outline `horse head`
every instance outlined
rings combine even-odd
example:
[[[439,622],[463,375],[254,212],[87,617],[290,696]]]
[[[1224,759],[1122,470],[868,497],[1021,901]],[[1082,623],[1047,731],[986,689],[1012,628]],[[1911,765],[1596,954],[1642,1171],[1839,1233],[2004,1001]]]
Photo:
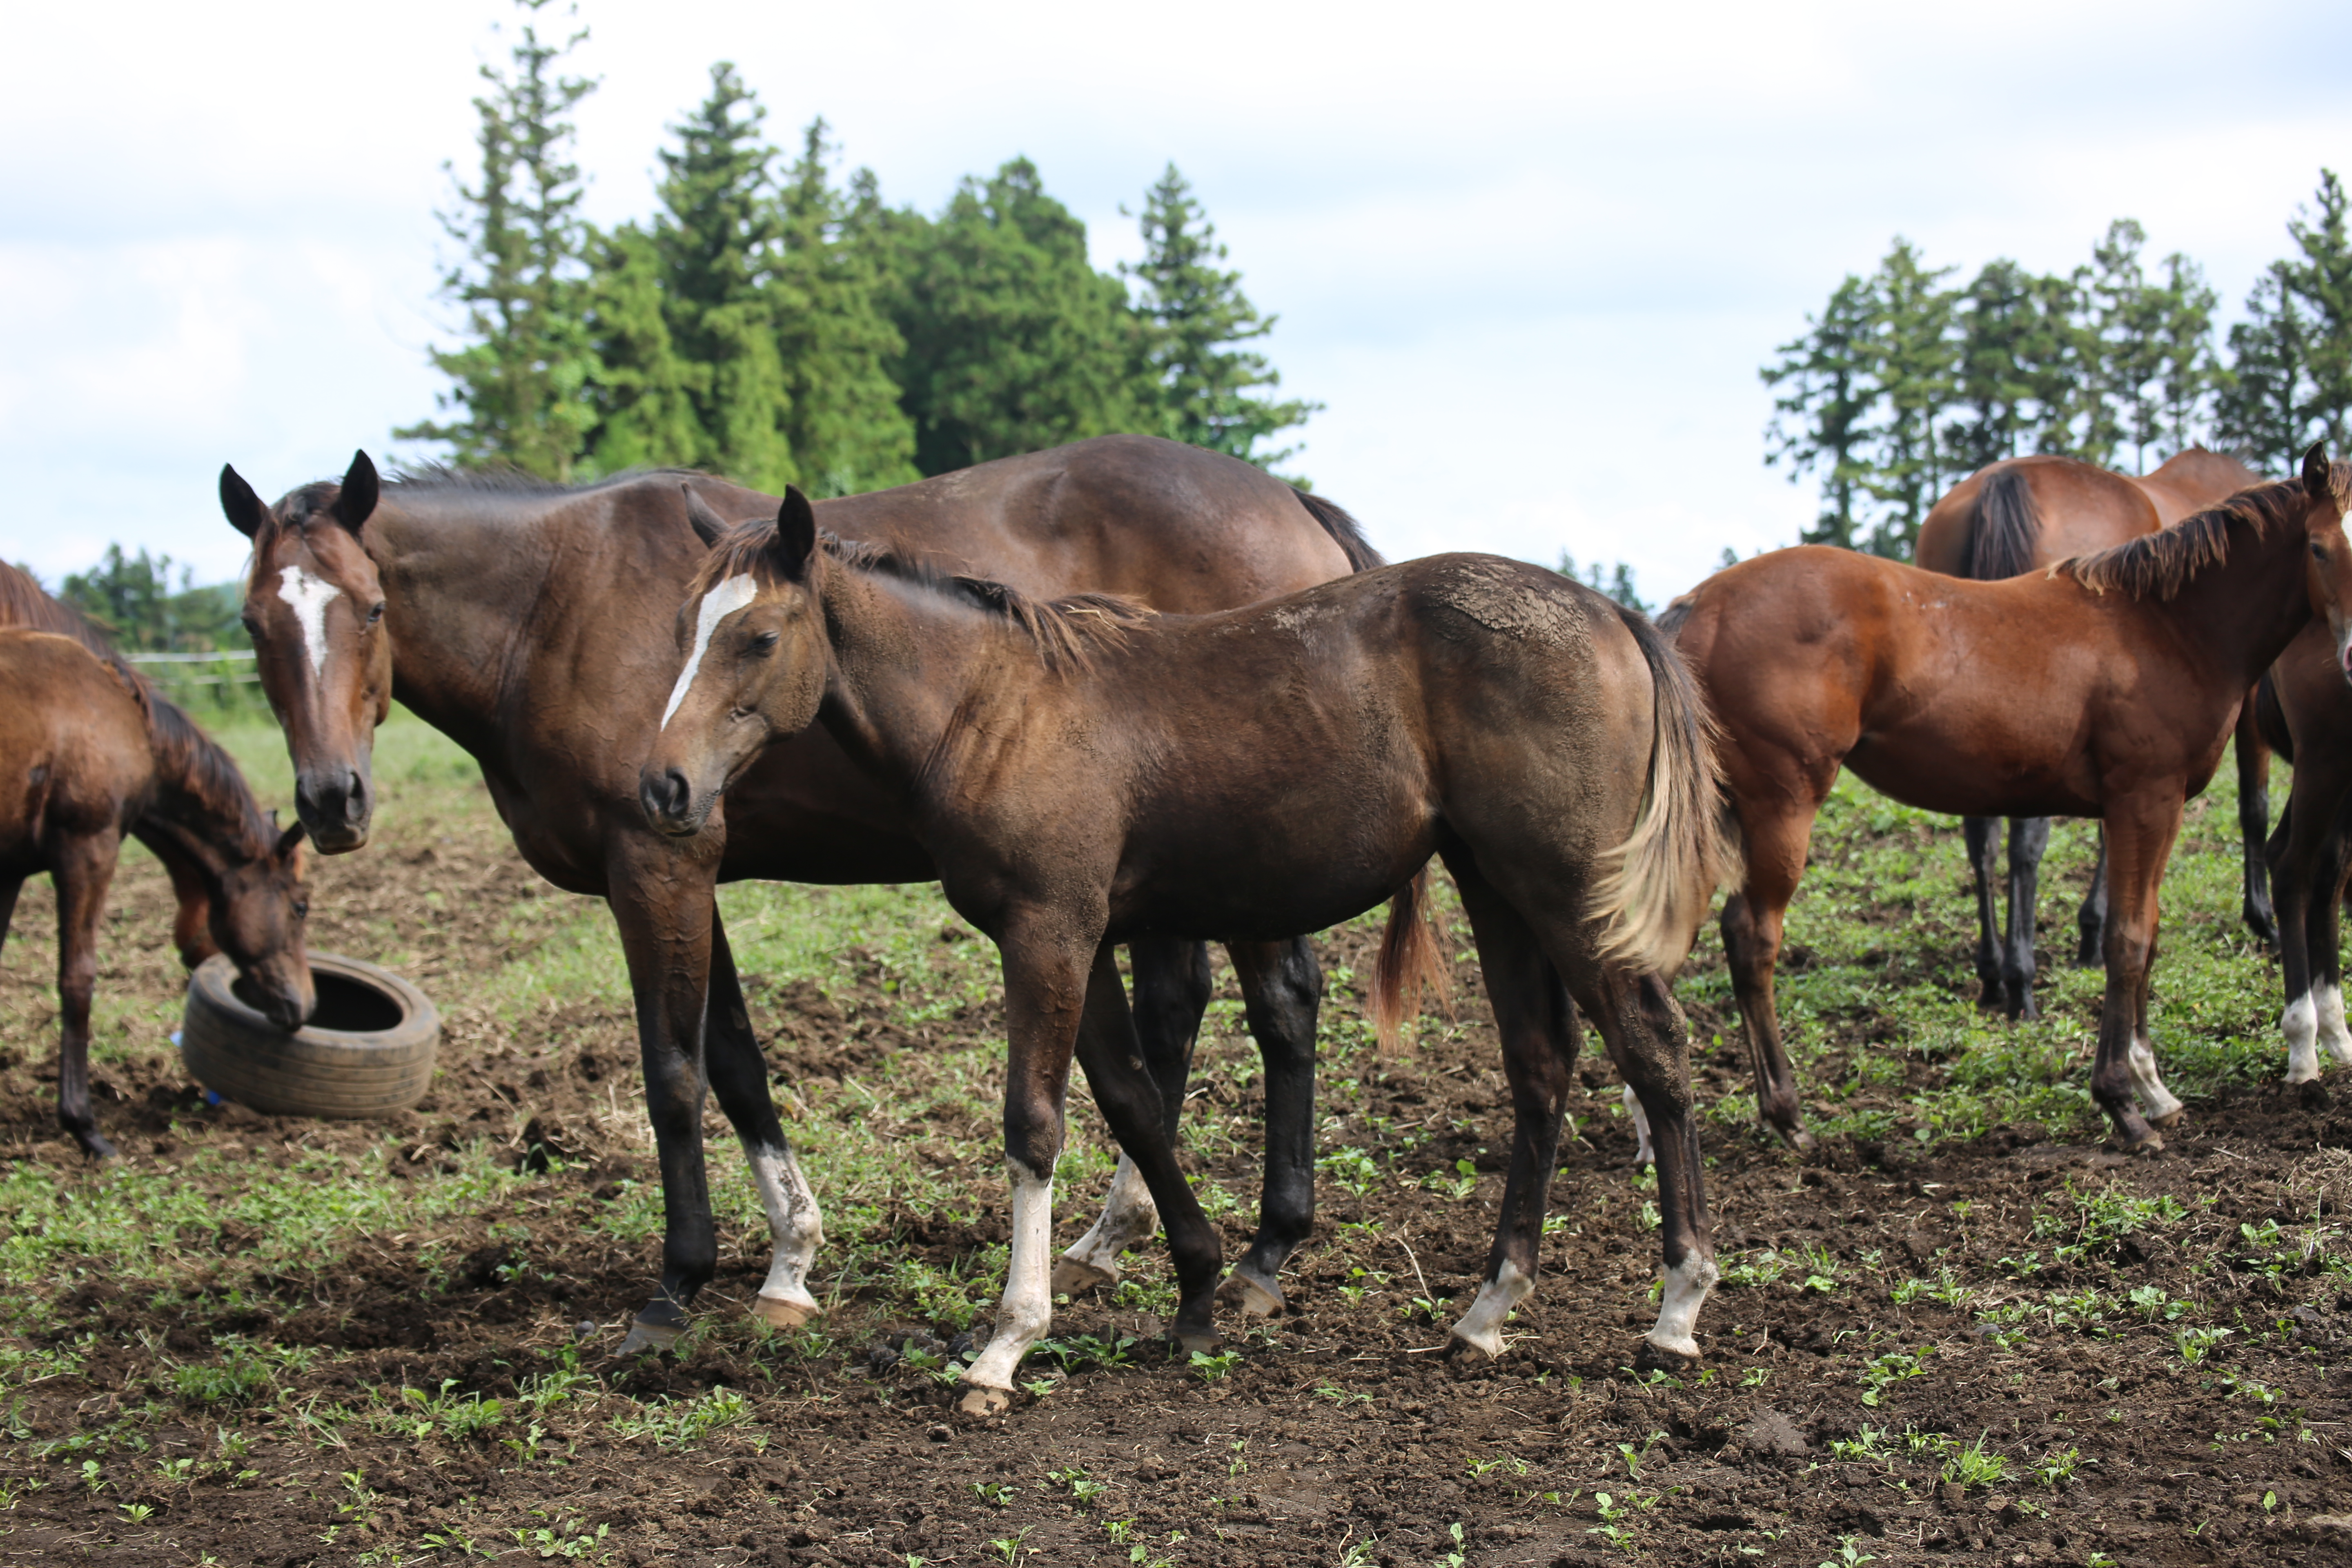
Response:
[[[678,616],[676,630],[684,661],[665,709],[658,735],[640,774],[640,802],[652,826],[669,837],[691,837],[701,830],[721,793],[771,743],[797,734],[814,721],[824,697],[830,656],[819,589],[826,560],[816,546],[816,523],[809,500],[795,487],[788,487],[775,521],[747,523],[719,538]]]
[[[2345,526],[2347,510],[2352,510],[2352,464],[2329,462],[2324,442],[2313,445],[2304,460],[2302,480],[2308,504],[2305,518],[2309,539],[2306,583],[2314,616],[2325,621],[2329,630],[2338,670],[2352,682],[2352,542],[2347,542]]]
[[[219,496],[228,521],[255,544],[241,618],[254,643],[261,684],[286,736],[295,770],[297,813],[321,853],[342,853],[366,843],[373,807],[371,764],[373,731],[388,711],[392,687],[392,642],[383,623],[384,601],[376,568],[365,549],[363,530],[379,500],[379,476],[362,451],[340,482],[304,485],[269,509],[232,467],[223,467]]]
[[[239,969],[239,994],[272,1021],[289,1031],[300,1027],[316,1007],[316,987],[307,957],[305,932],[309,910],[305,887],[304,825],[299,821],[277,835],[266,852],[252,859],[229,865],[222,873],[220,896],[212,901],[209,922],[214,942]]]

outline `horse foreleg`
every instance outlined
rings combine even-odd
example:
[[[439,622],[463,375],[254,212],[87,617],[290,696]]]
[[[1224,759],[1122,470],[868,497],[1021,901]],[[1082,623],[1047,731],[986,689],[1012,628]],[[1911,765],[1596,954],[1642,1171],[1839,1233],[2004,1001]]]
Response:
[[[2105,933],[2106,983],[2098,1047],[2091,1083],[2093,1098],[2108,1114],[2120,1140],[2134,1153],[2161,1151],[2164,1140],[2155,1128],[2179,1120],[2182,1107],[2160,1081],[2146,1025],[2147,991],[2156,949],[2158,886],[2180,818],[2181,804],[2177,798],[2143,804],[2107,814],[2111,902]]]
[[[2001,962],[2001,947],[1995,893],[2000,822],[2000,818],[1969,816],[1963,819],[1964,840],[1974,880],[1979,927],[1975,960],[1981,988],[1979,1006],[1990,1010],[2006,1006]]]
[[[769,1275],[753,1300],[753,1315],[776,1328],[798,1328],[823,1314],[808,1286],[809,1268],[824,1237],[821,1212],[780,1122],[770,1089],[765,1060],[751,1024],[726,934],[714,907],[705,1026],[705,1058],[711,1090],[742,1145],[771,1232],[772,1251]]]
[[[1743,892],[1727,900],[1719,921],[1738,1004],[1742,1016],[1760,1119],[1800,1151],[1810,1150],[1815,1142],[1803,1125],[1800,1095],[1778,1026],[1773,978],[1783,935],[1785,912],[1805,865],[1812,817],[1810,808],[1744,821],[1748,863]]]
[[[51,875],[57,896],[59,946],[58,981],[61,1022],[58,1076],[58,1121],[89,1155],[101,1161],[115,1158],[118,1151],[98,1131],[89,1097],[88,1058],[99,931],[107,891],[119,853],[120,837],[111,831],[63,844],[52,863]]]
[[[219,951],[210,932],[210,896],[195,866],[175,855],[159,855],[170,877],[177,903],[173,939],[183,966],[192,971]]]
[[[2347,1035],[2342,990],[2339,930],[2342,905],[2341,895],[2352,853],[2352,797],[2345,797],[2314,861],[2314,875],[2320,896],[2310,899],[2310,945],[2314,975],[2315,1024],[2318,1046],[2335,1066],[2352,1064],[2352,1035]]]
[[[1091,995],[1095,953],[1093,943],[1078,949],[1043,921],[1014,918],[998,937],[1004,979],[1009,1047],[1003,1123],[1013,1227],[1006,1279],[993,1336],[961,1376],[969,1390],[961,1405],[968,1415],[992,1415],[1008,1409],[1014,1375],[1026,1351],[1049,1330],[1053,1181],[1064,1141],[1064,1110],[1069,1068],[1083,1016],[1098,999]],[[1121,1141],[1146,1163],[1142,1145],[1166,1146],[1135,1125],[1130,1106],[1103,1108],[1115,1133],[1131,1132],[1137,1142]],[[1139,1054],[1126,1068],[1137,1080],[1149,1081]],[[1106,950],[1102,955],[1115,992],[1118,978]]]
[[[2103,821],[2098,824],[2097,853],[2091,879],[2076,917],[2079,938],[2075,964],[2081,968],[2092,968],[2104,963],[2105,932],[2108,913],[2108,836],[2106,824]]]
[[[1278,1271],[1312,1233],[1314,1222],[1314,1079],[1317,1022],[1323,981],[1311,943],[1302,936],[1282,942],[1230,945],[1244,1001],[1247,1022],[1260,1051],[1265,1095],[1265,1152],[1259,1225],[1252,1244],[1219,1289],[1220,1298],[1251,1316],[1271,1315],[1285,1306]]]
[[[2049,818],[2012,818],[2010,822],[2008,861],[2008,922],[2002,967],[2009,1015],[2013,1018],[2034,1019],[2039,1016],[2033,989],[2036,972],[2035,951],[2038,896],[2038,874],[2052,828]]]
[[[1134,994],[1131,1023],[1144,1063],[1159,1089],[1167,1137],[1173,1141],[1188,1089],[1191,1062],[1212,987],[1206,948],[1199,942],[1158,939],[1129,943]],[[1064,1252],[1053,1268],[1050,1289],[1056,1295],[1077,1295],[1117,1283],[1121,1277],[1120,1253],[1150,1239],[1160,1226],[1157,1207],[1129,1152],[1122,1146],[1102,1214],[1093,1227]]]
[[[2238,807],[2243,858],[2243,894],[2241,917],[2258,938],[2275,948],[2281,938],[2268,880],[2263,845],[2269,830],[2267,792],[2271,751],[2260,731],[2253,693],[2250,690],[2240,710],[2233,742],[2239,790]]]
[[[1451,1331],[1452,1340],[1495,1356],[1504,1350],[1502,1329],[1510,1313],[1534,1289],[1548,1194],[1580,1041],[1577,1019],[1566,988],[1529,922],[1486,881],[1465,855],[1448,858],[1474,931],[1489,1001],[1496,1021],[1514,1110],[1513,1149],[1503,1192],[1497,1229],[1476,1298]]]
[[[2298,769],[2287,807],[2266,848],[2280,931],[2280,959],[2284,1001],[2280,1025],[2288,1053],[2284,1080],[2289,1086],[2315,1083],[2321,1074],[2316,1052],[2317,1017],[2313,957],[2320,950],[2321,906],[2332,900],[2330,890],[2314,876],[2323,845],[2319,840],[2333,833],[2332,812],[2322,811],[2313,795],[2315,773]],[[2325,828],[2305,825],[2328,823]]]
[[[712,867],[673,856],[660,868],[616,867],[610,875],[608,900],[618,926],[635,999],[648,1114],[662,1176],[665,1226],[662,1271],[656,1292],[636,1316],[618,1354],[668,1348],[684,1330],[688,1307],[716,1272],[717,1249],[701,1135],[701,1119],[705,1091],[704,1030],[714,917]]]
[[[4,950],[23,882],[21,879],[0,879],[0,948]]]

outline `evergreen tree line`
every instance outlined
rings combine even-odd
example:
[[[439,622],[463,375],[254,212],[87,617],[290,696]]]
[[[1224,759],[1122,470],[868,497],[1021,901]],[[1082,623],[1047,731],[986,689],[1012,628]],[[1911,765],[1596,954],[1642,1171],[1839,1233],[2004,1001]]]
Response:
[[[839,181],[824,121],[812,121],[790,161],[762,133],[767,112],[730,63],[712,67],[710,91],[661,149],[656,212],[606,231],[583,221],[571,114],[596,84],[562,68],[586,31],[542,37],[536,22],[552,0],[520,0],[519,41],[476,100],[479,172],[441,219],[463,253],[443,287],[465,317],[461,345],[432,355],[451,384],[437,416],[394,432],[397,438],[445,441],[460,466],[506,463],[548,479],[574,481],[646,464],[699,467],[774,492],[793,481],[818,497],[870,489],[1102,433],[1160,434],[1270,467],[1293,452],[1271,444],[1320,405],[1275,395],[1280,375],[1253,347],[1276,323],[1253,307],[1191,187],[1172,163],[1144,197],[1145,260],[1108,276],[1087,261],[1086,226],[1052,195],[1025,158],[965,180],[936,216],[886,204],[869,170]]]
[[[2264,268],[2225,340],[2216,341],[2217,296],[2196,262],[2177,252],[2149,265],[2144,229],[2129,218],[2114,222],[2086,264],[2062,274],[2037,274],[2007,258],[1990,261],[1963,286],[1899,237],[1872,275],[1848,275],[1761,376],[1778,394],[1764,460],[1821,479],[1821,514],[1802,539],[1907,559],[1926,512],[1950,485],[1986,464],[2030,452],[2058,454],[2140,472],[2194,443],[2234,452],[2261,472],[2291,474],[2315,439],[2339,447],[2352,424],[2352,237],[2347,237],[2347,195],[2334,172],[2323,170],[2313,204],[2288,222],[2292,254]]]

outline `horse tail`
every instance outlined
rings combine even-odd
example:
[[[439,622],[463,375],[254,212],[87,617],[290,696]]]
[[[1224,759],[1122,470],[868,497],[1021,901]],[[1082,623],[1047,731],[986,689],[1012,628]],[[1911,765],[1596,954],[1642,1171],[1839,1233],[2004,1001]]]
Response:
[[[1370,1002],[1380,1054],[1392,1053],[1406,1016],[1418,1015],[1423,992],[1427,989],[1444,1000],[1450,999],[1452,976],[1440,949],[1432,918],[1423,916],[1423,906],[1427,897],[1429,872],[1425,865],[1393,898],[1370,985]]]
[[[1640,647],[1653,680],[1653,742],[1642,800],[1632,833],[1613,852],[1592,894],[1589,913],[1602,925],[1601,954],[1665,976],[1680,967],[1717,889],[1738,879],[1743,858],[1716,750],[1719,734],[1696,679],[1666,637],[1639,612],[1617,605],[1617,614]]]
[[[1360,573],[1386,565],[1385,559],[1370,545],[1357,520],[1338,503],[1306,490],[1294,490],[1299,501],[1345,554],[1352,573]]]
[[[1974,502],[1966,578],[1980,581],[1998,581],[2020,575],[2032,569],[2039,542],[2040,521],[2031,488],[2021,470],[2014,467],[2002,467],[1987,473]]]
[[[2262,739],[2281,760],[2291,765],[2294,763],[2294,742],[2272,672],[2266,668],[2256,684],[2253,695],[2257,730]]]

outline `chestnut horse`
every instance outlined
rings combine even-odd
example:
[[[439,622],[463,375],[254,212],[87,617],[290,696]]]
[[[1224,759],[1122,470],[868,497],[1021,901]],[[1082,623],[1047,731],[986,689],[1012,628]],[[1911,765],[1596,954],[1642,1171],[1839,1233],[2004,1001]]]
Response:
[[[2187,800],[2210,780],[2248,688],[2318,611],[2342,649],[2352,563],[2341,521],[2352,465],[2331,466],[2315,446],[2299,479],[2247,490],[2177,525],[2034,574],[1991,583],[1959,581],[1846,551],[1800,546],[1727,568],[1671,605],[1664,618],[1726,731],[1722,760],[1748,856],[1746,885],[1723,910],[1721,927],[1765,1121],[1801,1147],[1810,1142],[1774,1014],[1773,976],[1786,909],[1804,866],[1812,819],[1843,765],[1889,796],[1929,810],[1981,816],[2102,817],[2107,832],[2111,907],[2105,935],[2106,987],[2091,1092],[2130,1148],[2155,1149],[2181,1108],[2158,1078],[2147,1032],[2147,993],[2158,933],[2158,888]]]
[[[120,661],[85,645],[103,642],[67,607],[51,604],[55,615],[31,616],[79,637],[13,626],[0,630],[0,758],[8,776],[0,795],[0,942],[4,943],[25,879],[47,871],[56,889],[58,929],[58,1121],[94,1159],[111,1159],[117,1151],[98,1130],[89,1091],[88,1056],[100,927],[122,838],[129,834],[152,848],[184,895],[175,940],[190,968],[217,951],[226,951],[243,975],[241,990],[282,1028],[299,1028],[316,1003],[307,960],[299,823],[280,833],[261,813],[232,762],[184,715]],[[2,565],[13,581],[0,586],[18,608],[39,589]]]
[[[1683,1020],[1663,979],[1679,965],[1728,862],[1704,713],[1687,674],[1644,617],[1541,568],[1482,555],[1444,555],[1360,574],[1266,604],[1202,616],[1162,616],[1102,595],[1039,603],[1001,584],[948,575],[898,552],[824,542],[806,499],[790,490],[776,522],[739,528],[706,561],[677,621],[681,668],[642,775],[647,818],[691,842],[730,785],[817,721],[915,824],[956,910],[1000,946],[1011,1043],[1003,1127],[1013,1206],[1011,1264],[995,1335],[966,1373],[968,1413],[1001,1411],[1024,1353],[1050,1327],[1051,1200],[1072,1051],[1159,1204],[1180,1279],[1179,1342],[1209,1342],[1219,1242],[1181,1173],[1150,1081],[1134,1059],[1111,944],[1141,935],[1261,942],[1328,927],[1392,897],[1440,854],[1455,878],[1478,944],[1517,1115],[1499,1227],[1476,1300],[1452,1331],[1461,1342],[1499,1353],[1501,1321],[1530,1289],[1583,1009],[1646,1110],[1657,1147],[1665,1288],[1648,1348],[1672,1362],[1696,1357],[1693,1321],[1714,1278]],[[1405,966],[1394,932],[1423,930],[1405,899],[1383,950],[1383,1016]]]
[[[699,1129],[707,1085],[741,1139],[772,1231],[773,1259],[753,1310],[779,1326],[805,1322],[820,1310],[805,1281],[822,1231],[817,1205],[782,1131],[713,897],[717,882],[749,877],[831,884],[933,879],[937,872],[903,814],[821,732],[773,753],[734,792],[722,834],[678,844],[648,829],[637,803],[636,763],[676,669],[670,626],[704,551],[680,490],[724,519],[774,514],[776,500],[701,474],[644,474],[569,488],[514,476],[431,472],[383,485],[362,454],[340,483],[309,484],[268,508],[231,468],[221,475],[223,509],[255,545],[245,608],[264,689],[289,738],[300,810],[322,851],[363,845],[371,816],[370,742],[394,695],[473,754],[523,858],[553,885],[608,900],[627,957],[666,1201],[662,1276],[622,1349],[669,1343],[717,1263]],[[899,489],[818,502],[825,524],[844,536],[954,555],[1042,595],[1100,588],[1176,611],[1218,609],[1300,588],[1379,562],[1347,513],[1235,459],[1150,437],[1113,437],[979,466]],[[1276,1269],[1312,1230],[1313,1049],[1321,975],[1306,941],[1231,947],[1252,1030],[1265,1057],[1269,1137],[1260,1229],[1231,1287],[1253,1310],[1280,1305]],[[1130,945],[1142,1048],[1173,1118],[1211,981],[1199,943],[1144,937]],[[1070,1251],[1057,1289],[1115,1279],[1120,1247],[1150,1238],[1158,1221],[1124,1157],[1101,1224]]]
[[[2320,1047],[2336,1066],[2352,1065],[2352,1031],[2347,1031],[2342,992],[2338,912],[2352,854],[2352,693],[2342,652],[2325,627],[2315,623],[2303,632],[2271,668],[2261,686],[2256,706],[2266,740],[2294,766],[2288,803],[2267,849],[2275,885],[2285,1006],[2280,1021],[2289,1054],[2284,1081],[2292,1085],[2315,1083],[2321,1072]]]
[[[2141,479],[2126,476],[2066,457],[2033,456],[1996,462],[1959,483],[1936,504],[1922,526],[1913,559],[1923,569],[1980,581],[2000,580],[2111,546],[2169,525],[2263,479],[2234,458],[2191,447]],[[1984,1005],[2027,1019],[2039,1016],[2032,994],[2038,872],[2050,831],[2048,818],[2016,818],[2009,826],[2006,938],[1995,908],[1996,859],[2000,849],[1999,819],[1971,816],[1963,823],[1978,892],[1979,935],[1976,958]],[[2265,876],[2268,753],[2248,705],[2241,716],[2235,737],[2245,888],[2242,911],[2247,925],[2267,942],[2278,937]],[[2078,964],[2098,963],[2106,901],[2105,834],[2096,868],[2078,915]]]

